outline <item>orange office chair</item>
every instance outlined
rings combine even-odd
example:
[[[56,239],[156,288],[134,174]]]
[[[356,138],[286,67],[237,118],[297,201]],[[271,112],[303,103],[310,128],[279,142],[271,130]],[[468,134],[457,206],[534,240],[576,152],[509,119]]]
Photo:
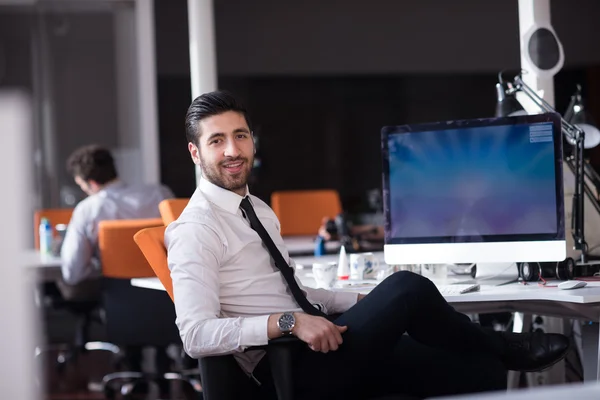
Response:
[[[39,230],[39,225],[42,218],[47,218],[53,228],[53,234],[56,235],[56,230],[55,228],[57,224],[68,224],[70,221],[73,212],[73,208],[59,208],[55,209],[44,209],[36,210],[34,214],[34,233],[35,249],[39,249],[40,245]]]
[[[162,201],[159,205],[159,211],[164,224],[166,226],[177,219],[189,202],[189,198],[178,198],[174,199],[167,199]]]
[[[342,212],[341,202],[337,190],[325,190],[277,191],[272,193],[271,200],[271,206],[280,221],[281,227],[281,235],[316,235],[324,217],[328,217],[332,219]]]
[[[232,378],[241,374],[241,370],[232,355],[218,356],[204,357],[200,359],[200,369],[204,398],[216,400],[232,400],[242,398],[251,398],[252,387],[243,384],[243,378],[238,382],[232,385]],[[174,299],[172,282],[168,266],[167,253],[164,243],[165,226],[142,229],[134,235],[134,239],[172,299]],[[271,340],[266,348],[272,366],[272,372],[278,399],[293,400],[292,359],[292,344],[298,344],[298,340],[292,337],[284,337],[276,340]]]
[[[167,254],[164,243],[164,234],[166,226],[147,228],[139,231],[133,236],[134,240],[150,265],[154,272],[165,288],[171,299],[174,301],[172,282],[168,267]]]
[[[103,277],[103,304],[105,313],[107,340],[123,347],[132,346],[138,347],[151,346],[163,349],[173,344],[181,346],[179,334],[174,323],[175,313],[173,305],[164,294],[159,291],[133,287],[130,282],[132,278],[151,277],[156,276],[133,239],[134,235],[141,229],[153,227],[163,228],[162,219],[117,220],[99,222],[99,246]],[[163,382],[176,379],[187,382],[193,387],[197,386],[191,378],[177,372],[168,372],[157,375],[152,375],[138,371],[125,371],[108,374],[102,379],[106,398],[114,398],[117,388],[121,393],[133,390],[135,383],[143,381]],[[124,385],[115,387],[114,382],[126,380]]]

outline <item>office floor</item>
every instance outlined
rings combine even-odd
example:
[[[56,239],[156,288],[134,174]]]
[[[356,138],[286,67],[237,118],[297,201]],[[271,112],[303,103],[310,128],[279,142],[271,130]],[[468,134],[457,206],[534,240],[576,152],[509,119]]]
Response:
[[[56,367],[53,357],[46,357],[42,362],[42,373],[46,380],[44,400],[97,400],[104,399],[103,393],[88,387],[91,381],[91,386],[99,387],[98,383],[105,374],[113,370],[110,355],[93,352],[82,356],[78,359],[71,362],[60,372]],[[174,399],[181,400],[198,399],[190,393],[183,393],[181,386],[172,383],[170,396],[159,396],[157,387],[153,385],[141,389],[127,399],[143,400]],[[116,399],[123,399],[118,395]]]
[[[112,367],[110,357],[105,354],[95,353],[90,353],[73,362],[59,373],[52,359],[48,357],[42,361],[42,373],[46,381],[43,400],[100,400],[105,398],[102,392],[88,388],[89,381],[94,386],[98,387],[102,377],[106,373],[111,371]],[[158,389],[155,385],[138,388],[135,393],[126,399],[137,400],[179,400],[198,399],[197,395],[176,382],[171,384],[169,395],[159,396]],[[125,397],[117,395],[116,400],[125,399]]]
[[[105,399],[103,393],[97,390],[104,375],[115,371],[114,356],[108,352],[96,351],[87,352],[61,365],[56,361],[60,351],[52,350],[42,354],[38,359],[39,375],[43,378],[44,395],[43,400],[96,400]],[[46,339],[51,343],[63,343],[71,341],[74,321],[69,314],[61,312],[49,312],[44,319],[44,328]],[[177,382],[170,384],[170,396],[159,396],[158,389],[155,384],[148,387],[139,387],[135,394],[126,398],[133,400],[186,400],[191,399],[198,400],[198,395],[184,387]],[[90,340],[104,340],[102,328],[96,326],[92,326]],[[114,400],[126,399],[119,395]],[[143,368],[147,370],[148,366],[144,364]],[[3,398],[1,391],[0,398]]]

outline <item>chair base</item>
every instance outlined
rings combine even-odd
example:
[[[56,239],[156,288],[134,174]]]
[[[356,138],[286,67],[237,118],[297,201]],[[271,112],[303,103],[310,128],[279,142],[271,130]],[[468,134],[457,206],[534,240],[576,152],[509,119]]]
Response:
[[[90,351],[99,351],[97,350],[107,351],[116,355],[121,355],[121,351],[119,347],[111,343],[96,341],[94,342],[86,342],[83,346],[79,346],[65,343],[45,345],[46,346],[36,346],[34,350],[34,359],[36,359],[45,353],[54,352],[58,352],[56,361],[59,368],[63,366],[68,362],[76,358],[81,354]]]
[[[202,393],[202,387],[200,381],[196,375],[197,370],[189,370],[191,371],[169,372],[162,374],[147,373],[135,371],[124,371],[111,373],[104,376],[102,380],[103,390],[105,398],[110,400],[116,398],[117,393],[126,398],[131,395],[136,385],[142,382],[156,382],[160,380],[171,381],[180,381],[185,383],[197,393]],[[116,383],[119,381],[125,381],[120,384]]]

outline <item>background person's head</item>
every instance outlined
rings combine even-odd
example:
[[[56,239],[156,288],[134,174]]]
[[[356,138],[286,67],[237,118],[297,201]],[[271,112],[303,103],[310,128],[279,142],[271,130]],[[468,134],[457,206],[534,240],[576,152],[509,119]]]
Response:
[[[98,145],[88,145],[79,148],[72,153],[67,161],[67,169],[74,178],[75,181],[84,192],[89,195],[96,193],[105,185],[118,178],[116,169],[113,157],[109,150]]]
[[[223,91],[216,91],[201,95],[194,100],[187,111],[185,125],[189,151],[195,164],[200,165],[204,177],[214,184],[223,188],[243,195],[253,164],[255,151],[250,122],[247,112],[243,104],[232,95]]]

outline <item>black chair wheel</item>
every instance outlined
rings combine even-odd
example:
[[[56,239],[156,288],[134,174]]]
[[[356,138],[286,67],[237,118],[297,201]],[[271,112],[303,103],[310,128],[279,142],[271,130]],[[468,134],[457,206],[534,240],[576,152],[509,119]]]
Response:
[[[564,261],[557,263],[556,268],[556,277],[561,280],[568,280],[573,279],[574,275],[574,271],[576,263],[573,258],[567,257]]]
[[[517,263],[518,267],[519,275],[524,281],[529,282],[535,281],[539,279],[540,273],[539,267],[537,263],[522,262],[524,263]]]

